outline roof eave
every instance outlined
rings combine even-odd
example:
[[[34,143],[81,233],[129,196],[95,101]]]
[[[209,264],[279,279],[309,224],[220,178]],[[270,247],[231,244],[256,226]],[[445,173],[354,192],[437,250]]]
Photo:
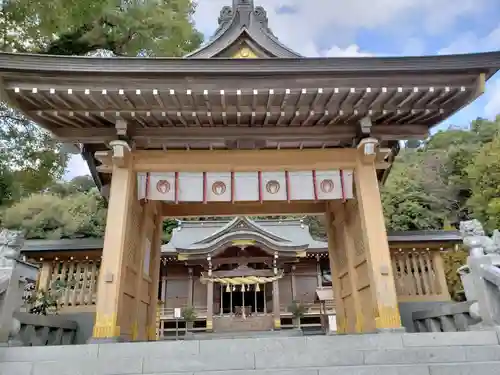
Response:
[[[482,53],[439,56],[405,57],[369,57],[347,58],[294,58],[232,59],[228,58],[206,59],[158,58],[98,58],[71,56],[59,56],[47,55],[0,53],[0,74],[29,72],[66,73],[76,74],[81,73],[106,74],[129,74],[150,75],[154,73],[160,73],[180,75],[185,74],[254,74],[319,73],[391,73],[412,72],[443,73],[456,71],[485,73],[487,79],[500,69],[500,51]]]

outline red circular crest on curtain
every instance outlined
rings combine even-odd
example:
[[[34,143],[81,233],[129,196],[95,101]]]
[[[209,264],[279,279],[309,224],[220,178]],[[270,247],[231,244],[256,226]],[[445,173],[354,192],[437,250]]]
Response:
[[[223,195],[226,191],[226,185],[224,182],[220,181],[217,181],[212,184],[212,193],[218,196]]]
[[[170,183],[166,180],[161,180],[156,184],[156,188],[159,193],[164,194],[168,193],[170,191],[171,187]]]
[[[326,179],[321,182],[320,187],[322,192],[327,194],[332,192],[333,191],[335,186],[333,181],[330,179]]]
[[[279,182],[275,180],[270,180],[272,181],[268,181],[266,185],[266,191],[271,194],[275,194],[279,192],[280,188],[280,186]]]

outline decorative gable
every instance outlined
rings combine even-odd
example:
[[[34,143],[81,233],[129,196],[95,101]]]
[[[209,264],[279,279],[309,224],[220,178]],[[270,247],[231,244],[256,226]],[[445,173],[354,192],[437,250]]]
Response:
[[[241,58],[255,58],[259,57],[280,58],[286,58],[301,57],[301,56],[281,43],[269,28],[267,14],[264,8],[260,6],[254,6],[254,0],[233,0],[232,7],[226,6],[222,8],[219,19],[219,26],[209,42],[195,51],[184,57],[189,58],[209,58],[218,57]],[[243,41],[247,45],[242,49],[238,49],[236,53],[232,49],[239,41]]]
[[[210,243],[219,238],[232,232],[240,232],[242,231],[253,232],[278,242],[290,243],[290,240],[276,235],[268,231],[248,218],[246,217],[237,217],[234,219],[225,226],[208,237],[200,241],[193,243],[197,245]]]
[[[258,57],[254,51],[250,48],[244,44],[242,44],[241,48],[231,57],[234,58],[258,58]]]

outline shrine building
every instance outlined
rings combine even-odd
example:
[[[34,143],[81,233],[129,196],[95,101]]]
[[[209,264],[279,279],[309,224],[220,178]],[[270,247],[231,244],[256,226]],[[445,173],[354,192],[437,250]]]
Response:
[[[207,331],[207,321],[213,321],[212,331],[217,332],[263,331],[275,329],[275,320],[281,329],[296,327],[290,308],[294,300],[306,307],[300,326],[317,331],[326,329],[335,330],[334,323],[336,314],[328,252],[328,243],[312,237],[308,226],[303,219],[277,219],[253,220],[247,217],[236,217],[232,220],[196,221],[180,221],[169,242],[161,247],[160,276],[158,290],[159,309],[158,323],[159,337],[175,336],[176,326],[184,332],[184,321],[176,322],[174,311],[191,305],[197,316],[190,331],[199,333]],[[454,249],[462,240],[457,231],[411,231],[407,232],[389,232],[388,237],[397,296],[403,324],[409,332],[413,330],[412,312],[436,304],[450,301],[441,254]],[[103,245],[103,239],[65,239],[61,240],[27,240],[22,254],[30,261],[42,265],[37,288],[46,290],[55,280],[78,280],[74,287],[64,290],[59,313],[79,322],[79,342],[84,342],[91,336],[97,295],[97,288]],[[207,275],[211,268],[212,276]],[[279,271],[274,274],[275,266]]]
[[[420,242],[421,253],[404,250],[391,251],[383,215],[379,186],[385,181],[403,139],[425,139],[431,129],[483,94],[486,81],[500,69],[500,52],[444,56],[345,58],[304,58],[279,42],[269,27],[265,10],[250,0],[233,0],[233,4],[222,9],[216,34],[204,46],[184,58],[79,57],[0,53],[0,83],[2,98],[51,133],[56,140],[77,147],[87,161],[93,177],[109,204],[103,247],[85,255],[101,254],[96,288],[93,327],[93,340],[134,340],[157,339],[158,329],[158,300],[163,299],[164,307],[205,301],[206,294],[204,330],[213,331],[226,311],[246,314],[245,306],[273,316],[261,325],[278,330],[286,315],[281,304],[306,293],[310,303],[320,283],[314,263],[328,254],[338,333],[367,333],[402,328],[399,303],[402,290],[412,290],[419,301],[438,301],[446,294],[434,249],[436,241]],[[299,228],[283,233],[271,224],[242,218],[247,216],[324,214],[329,239],[321,252],[299,236]],[[192,225],[184,221],[162,253],[162,222],[165,217],[185,218],[198,216],[235,216],[240,218],[224,223],[207,222],[199,238],[192,233],[182,241],[182,233]],[[169,295],[169,282],[176,278],[189,285],[189,295]],[[249,228],[226,233],[227,227],[240,223]],[[64,251],[71,260],[82,251]],[[299,274],[304,267],[308,276],[299,283]],[[167,277],[167,289],[161,289],[162,277]],[[163,255],[170,254],[160,272]],[[64,263],[81,273],[82,267]]]

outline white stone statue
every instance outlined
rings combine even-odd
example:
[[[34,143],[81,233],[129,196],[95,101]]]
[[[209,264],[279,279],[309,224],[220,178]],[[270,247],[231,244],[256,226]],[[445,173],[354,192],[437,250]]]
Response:
[[[460,223],[460,231],[462,235],[464,245],[469,249],[469,256],[479,256],[493,254],[500,254],[500,232],[496,229],[491,238],[486,235],[482,226],[478,220],[474,219],[469,221],[464,221]]]
[[[467,264],[461,267],[458,271],[462,280],[466,297],[472,303],[469,309],[470,316],[481,322],[469,328],[471,329],[481,329],[500,325],[500,232],[496,229],[491,238],[486,235],[481,224],[478,220],[465,221],[460,223],[460,231],[462,235],[463,242],[469,251],[469,256],[467,259]]]
[[[24,237],[22,231],[2,229],[0,232],[0,268],[11,268],[14,266],[15,260],[20,259],[21,254],[21,250],[24,244]]]
[[[22,249],[24,242],[24,234],[20,231],[2,229],[0,232],[0,294],[2,295],[0,299],[0,345],[7,343],[10,345],[14,344],[13,338],[17,335],[20,329],[20,322],[13,318],[13,312],[17,311],[22,303],[22,294],[17,293],[21,284],[19,283],[21,274],[19,270],[16,271],[16,260],[20,259]],[[11,282],[12,277],[17,282]]]

